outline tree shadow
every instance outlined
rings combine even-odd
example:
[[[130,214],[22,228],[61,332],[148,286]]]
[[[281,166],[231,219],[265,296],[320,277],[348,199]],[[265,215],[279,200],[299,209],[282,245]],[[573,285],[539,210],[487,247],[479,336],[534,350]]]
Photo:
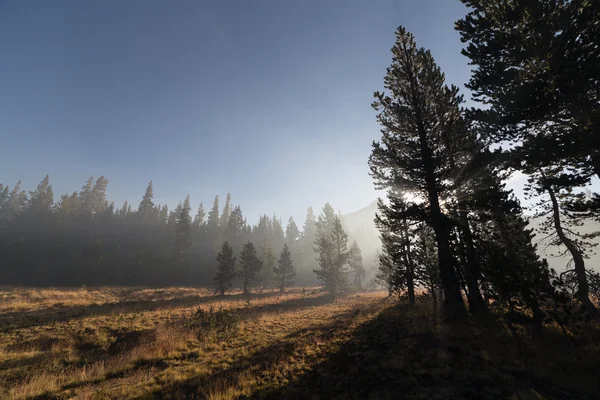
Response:
[[[335,315],[332,320],[324,324],[298,329],[286,335],[282,338],[268,345],[257,350],[250,355],[238,358],[234,363],[226,368],[220,369],[209,375],[197,376],[182,382],[178,382],[153,393],[154,399],[189,398],[203,398],[221,383],[225,382],[234,385],[248,373],[255,373],[259,374],[270,367],[276,366],[286,362],[288,358],[298,354],[306,344],[316,339],[320,341],[326,342],[332,338],[338,330],[346,328],[351,320],[359,316],[363,310],[359,308],[353,308]],[[292,307],[302,304],[306,306],[319,306],[331,300],[328,296],[320,296],[315,298],[299,299],[295,301],[289,301],[282,309],[288,310]],[[271,304],[264,309],[272,309]]]
[[[542,373],[532,370],[536,361],[525,358],[515,349],[514,340],[506,330],[473,323],[442,323],[434,320],[429,309],[421,305],[413,306],[400,304],[384,308],[376,317],[358,326],[351,336],[324,359],[318,359],[301,369],[288,368],[287,363],[302,359],[305,344],[317,336],[326,342],[334,337],[336,331],[346,327],[357,311],[353,309],[338,315],[331,323],[297,330],[279,340],[235,361],[232,365],[208,375],[200,376],[171,385],[154,394],[154,399],[187,398],[204,398],[212,393],[244,386],[244,379],[256,380],[251,389],[241,390],[235,398],[254,399],[488,399],[593,399],[600,389],[600,382],[594,383],[591,371],[581,378],[572,377],[573,382],[553,379],[560,369],[552,366]]]
[[[496,325],[481,325],[473,323],[438,323],[421,306],[399,305],[385,309],[375,318],[359,327],[351,339],[341,346],[339,350],[301,376],[290,379],[288,384],[273,388],[261,388],[245,398],[258,399],[479,399],[535,398],[562,399],[593,399],[600,391],[600,381],[594,382],[593,373],[587,372],[587,377],[579,378],[573,375],[573,381],[552,379],[561,376],[565,372],[560,368],[539,373],[535,360],[524,358],[519,353],[510,334]],[[581,371],[589,370],[592,365],[586,365]]]
[[[60,322],[65,322],[75,319],[93,316],[99,316],[129,312],[140,312],[207,304],[215,302],[231,302],[247,300],[258,300],[278,296],[280,293],[270,292],[261,294],[257,293],[247,295],[239,294],[220,296],[202,296],[196,295],[180,297],[171,299],[151,300],[128,300],[111,303],[68,306],[58,304],[53,306],[31,311],[17,311],[0,314],[0,328],[4,333],[16,329],[23,329]]]

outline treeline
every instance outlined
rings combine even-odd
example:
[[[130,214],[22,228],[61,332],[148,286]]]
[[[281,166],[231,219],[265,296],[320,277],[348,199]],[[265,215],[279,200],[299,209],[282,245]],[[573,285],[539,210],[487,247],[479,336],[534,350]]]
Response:
[[[294,269],[296,284],[306,286],[318,284],[314,270],[319,268],[314,246],[318,233],[336,215],[332,206],[327,203],[318,217],[309,207],[301,230],[291,216],[284,226],[280,218],[263,215],[255,226],[248,223],[239,205],[233,206],[230,194],[221,208],[219,195],[207,211],[202,203],[193,212],[189,196],[174,209],[154,203],[154,189],[151,181],[138,205],[134,209],[127,201],[119,208],[106,200],[107,178],[89,179],[79,192],[63,195],[55,202],[53,188],[47,175],[33,192],[22,190],[20,181],[12,189],[0,183],[0,284],[25,285],[188,285],[213,286],[217,265],[217,255],[224,241],[231,247],[232,256],[242,260],[244,243],[252,243],[262,264],[257,277],[250,279],[255,287],[280,287],[275,279],[277,264],[275,259],[283,250],[286,243]],[[243,285],[243,280],[236,274],[230,284]]]
[[[580,233],[577,228],[587,219],[600,218],[600,195],[585,190],[600,174],[600,49],[600,3],[583,1],[462,1],[472,9],[456,26],[466,46],[464,52],[474,69],[468,87],[484,108],[465,109],[458,87],[446,85],[444,76],[428,50],[417,47],[414,37],[402,27],[397,30],[392,62],[384,79],[385,92],[376,92],[374,106],[383,136],[374,143],[369,163],[377,188],[387,190],[387,201],[380,201],[376,220],[383,241],[379,277],[392,291],[401,293],[414,303],[416,288],[424,288],[435,300],[442,299],[447,318],[463,319],[469,312],[476,316],[490,316],[492,307],[531,317],[539,327],[545,318],[564,316],[577,309],[585,317],[598,319],[597,301],[600,290],[600,277],[584,261],[599,233]],[[529,176],[527,195],[538,203],[533,207],[538,218],[543,218],[542,233],[547,244],[561,247],[567,257],[564,273],[550,270],[546,261],[539,258],[519,200],[503,184],[515,170]]]

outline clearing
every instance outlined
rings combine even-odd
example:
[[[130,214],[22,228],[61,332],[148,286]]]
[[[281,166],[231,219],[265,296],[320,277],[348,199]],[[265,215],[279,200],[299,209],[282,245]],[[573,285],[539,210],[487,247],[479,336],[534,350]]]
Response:
[[[246,297],[236,294],[219,297],[204,289],[184,288],[149,289],[139,288],[81,288],[77,289],[5,289],[0,292],[0,398],[13,399],[125,399],[130,398],[147,399],[231,399],[235,398],[310,399],[352,398],[359,399],[446,399],[465,398],[498,399],[594,399],[600,391],[597,369],[599,358],[598,326],[571,330],[566,337],[555,327],[547,326],[542,338],[534,337],[523,327],[519,327],[512,336],[501,325],[485,328],[474,325],[462,326],[444,324],[435,319],[430,304],[406,305],[388,297],[382,291],[348,295],[333,302],[315,290],[293,289],[283,295],[267,292]]]

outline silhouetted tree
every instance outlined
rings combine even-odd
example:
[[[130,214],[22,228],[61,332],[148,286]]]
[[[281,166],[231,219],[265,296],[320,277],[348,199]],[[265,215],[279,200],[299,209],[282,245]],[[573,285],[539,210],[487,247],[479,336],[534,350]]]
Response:
[[[179,212],[175,216],[175,235],[173,245],[173,258],[177,261],[183,261],[185,253],[191,244],[190,233],[191,235],[191,222],[192,224],[190,213],[191,209],[190,204],[190,198],[188,194]]]
[[[152,217],[154,209],[153,196],[153,185],[151,180],[147,186],[145,193],[137,209],[137,213],[143,221],[149,221]]]
[[[317,238],[318,259],[320,268],[314,271],[320,281],[331,296],[335,299],[338,293],[347,289],[347,264],[349,253],[347,246],[348,237],[342,227],[338,216],[333,216],[333,226],[329,234],[320,234]]]
[[[230,215],[231,211],[231,196],[229,192],[226,197],[226,201],[220,218],[220,223],[221,227],[225,230],[227,229]]]
[[[216,289],[220,295],[224,295],[232,286],[232,282],[236,275],[235,270],[236,257],[233,256],[233,250],[227,241],[224,241],[221,245],[220,249],[217,255],[217,271],[213,278],[214,284]]]
[[[281,293],[285,292],[285,288],[293,285],[294,283],[293,279],[296,275],[292,259],[292,256],[287,243],[285,243],[278,262],[278,266],[273,268],[273,270],[275,277],[275,281]]]
[[[276,258],[271,247],[265,238],[261,247],[261,254],[260,258],[263,263],[263,266],[261,274],[261,278],[262,284],[264,289],[270,288],[273,280],[273,271],[276,265]]]
[[[373,106],[379,113],[377,118],[382,127],[382,141],[373,143],[373,149],[369,162],[372,174],[378,188],[383,189],[393,188],[411,193],[423,199],[427,204],[430,222],[435,232],[438,250],[439,268],[445,294],[445,312],[448,317],[453,318],[467,316],[454,269],[454,262],[449,244],[449,226],[441,206],[440,198],[451,193],[453,177],[460,165],[454,162],[455,154],[463,151],[465,127],[459,111],[462,98],[458,95],[458,88],[445,86],[444,76],[435,63],[429,51],[417,48],[414,37],[401,26],[396,33],[396,43],[392,49],[393,60],[384,80],[385,93],[376,92]]]
[[[598,88],[598,71],[600,67],[600,51],[597,45],[600,40],[600,29],[597,24],[600,14],[600,9],[596,1],[544,1],[462,0],[470,9],[468,15],[455,24],[463,42],[468,43],[463,52],[475,69],[467,86],[474,95],[474,100],[487,105],[482,110],[474,110],[473,114],[489,137],[497,142],[510,143],[515,147],[511,152],[514,166],[520,168],[524,166],[547,167],[560,160],[579,170],[577,175],[588,180],[592,174],[600,175],[600,100]]]
[[[205,220],[204,222],[205,215],[204,206],[203,208],[203,203],[200,203],[195,217],[193,223],[193,227],[198,230],[199,230],[204,228]]]
[[[258,256],[254,245],[250,242],[246,242],[243,246],[240,256],[240,268],[237,274],[242,281],[243,294],[249,294],[250,285],[260,281],[260,272],[263,266],[262,262]]]
[[[365,269],[363,265],[363,259],[361,250],[355,239],[349,251],[348,265],[349,263],[350,272],[353,278],[353,282],[354,286],[357,290],[362,290],[362,282],[366,275]]]

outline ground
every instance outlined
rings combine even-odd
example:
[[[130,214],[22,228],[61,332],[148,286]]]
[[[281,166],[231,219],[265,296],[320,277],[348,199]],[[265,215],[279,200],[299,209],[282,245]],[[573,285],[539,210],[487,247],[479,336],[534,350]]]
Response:
[[[236,398],[305,399],[592,399],[600,397],[600,383],[597,371],[600,359],[599,327],[592,325],[571,328],[565,333],[553,326],[546,326],[542,335],[532,334],[525,326],[509,331],[500,324],[451,324],[440,321],[428,302],[411,306],[387,297],[384,292],[368,292],[348,295],[332,301],[321,292],[311,289],[292,289],[282,296],[274,292],[256,293],[249,297],[233,294],[220,297],[205,289],[183,288],[152,289],[132,288],[6,289],[0,291],[0,399],[53,399],[58,398],[111,399],[231,399]]]

